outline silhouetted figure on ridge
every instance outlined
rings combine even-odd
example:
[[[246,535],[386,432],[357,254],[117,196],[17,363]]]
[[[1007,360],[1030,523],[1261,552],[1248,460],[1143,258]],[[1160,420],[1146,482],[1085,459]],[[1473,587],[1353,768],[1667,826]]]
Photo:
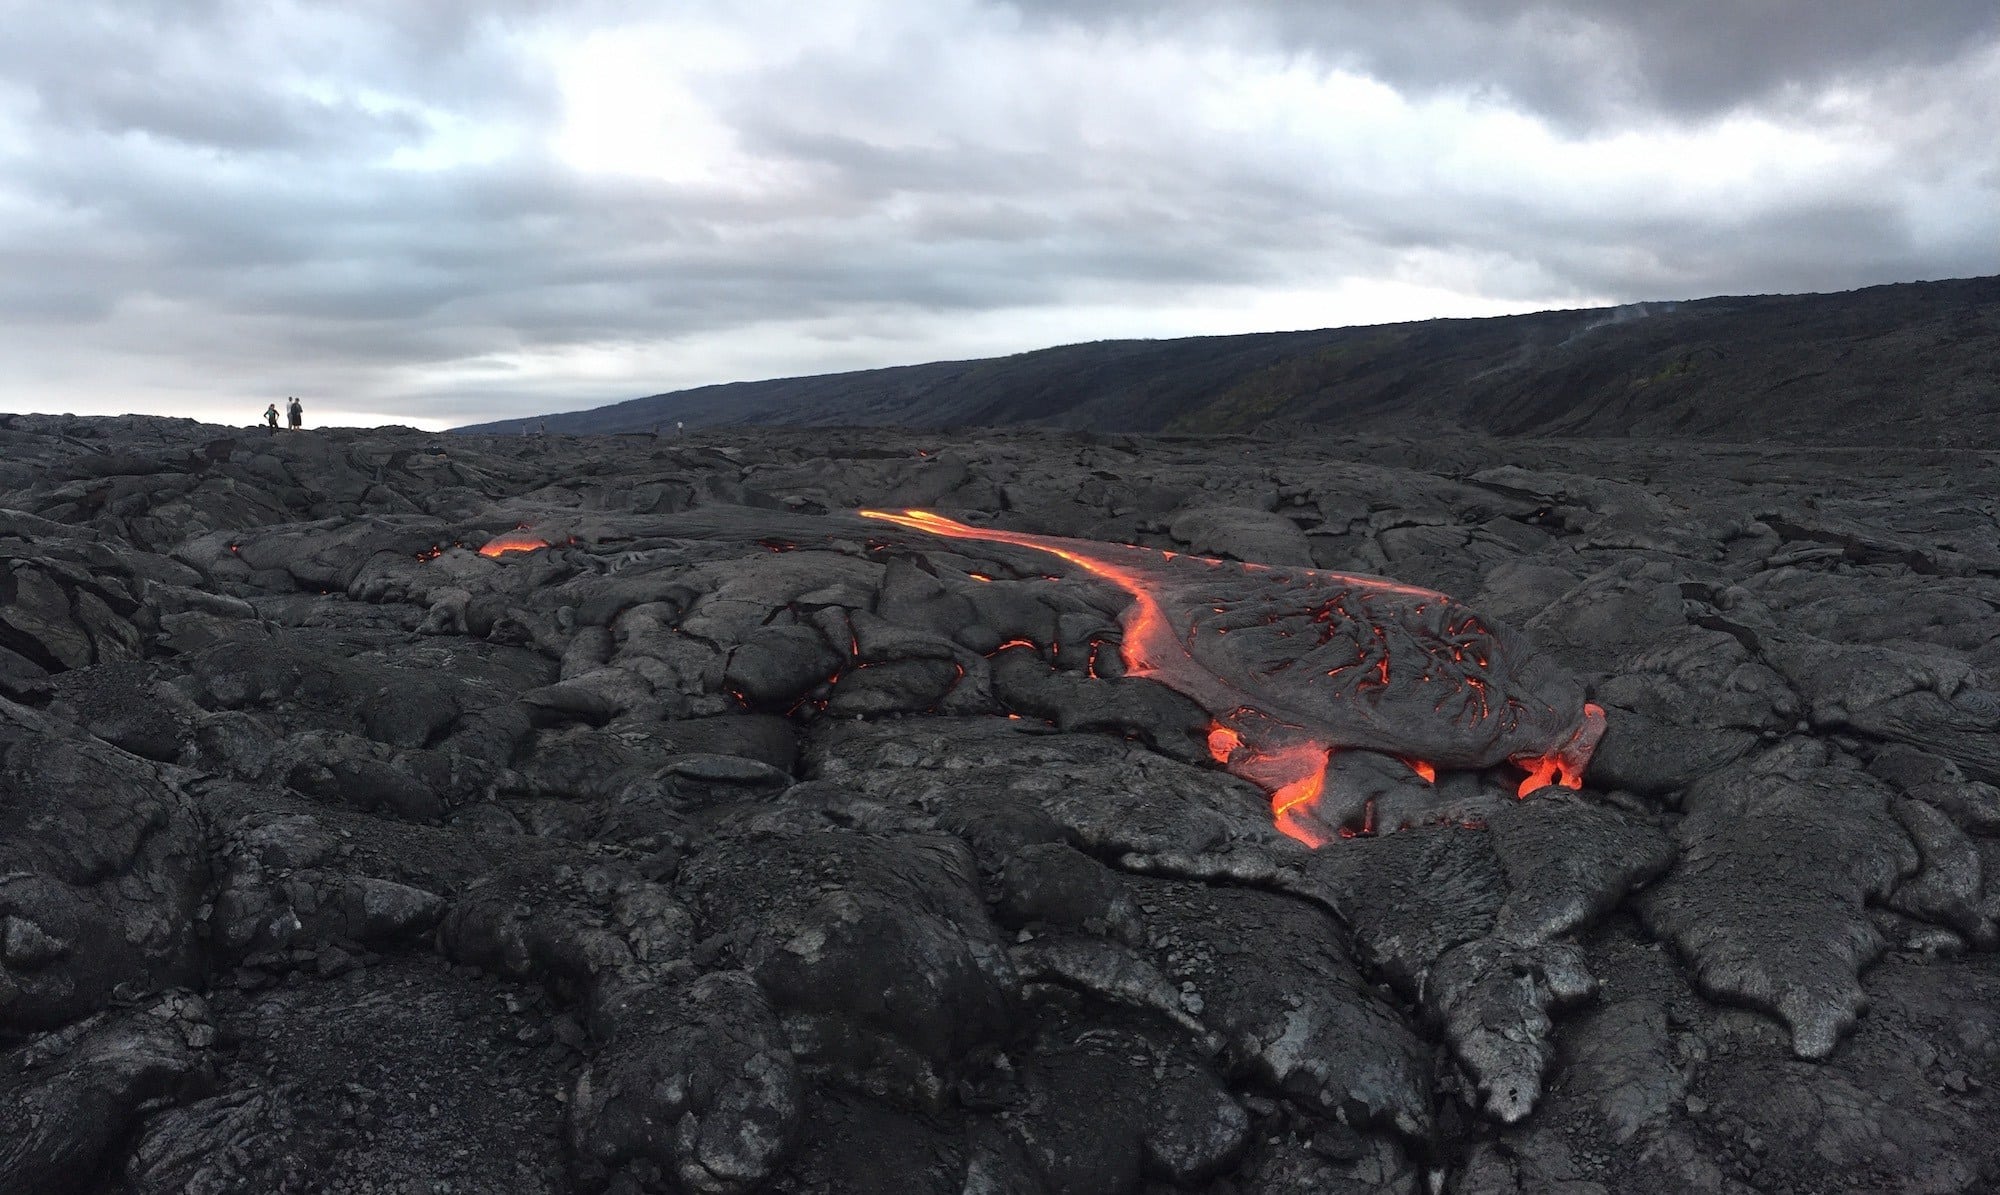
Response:
[[[302,428],[303,410],[302,404],[298,398],[293,397],[289,400],[288,409],[288,421],[290,429],[297,430]]]
[[[269,429],[274,432],[279,428],[279,411],[276,403],[271,403],[267,407],[263,417]]]

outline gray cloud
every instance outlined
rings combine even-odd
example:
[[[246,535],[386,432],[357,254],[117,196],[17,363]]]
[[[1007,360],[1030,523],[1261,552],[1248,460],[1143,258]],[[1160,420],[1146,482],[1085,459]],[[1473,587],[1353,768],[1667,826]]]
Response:
[[[1152,34],[1191,24],[1228,26],[1242,39],[1376,76],[1408,90],[1496,91],[1531,110],[1561,120],[1594,123],[1651,114],[1675,118],[1705,118],[1740,106],[1904,70],[1931,69],[1989,49],[2000,32],[2000,11],[1987,0],[1932,0],[1904,5],[1798,0],[1691,5],[1642,0],[1408,0],[1389,21],[1371,0],[1247,0],[1223,8],[1197,0],[1104,0],[1085,6],[1054,0],[1011,0],[1030,20],[1084,26],[1120,25]]]
[[[564,156],[564,48],[649,14],[645,6],[459,3],[269,6],[209,2],[51,6],[19,14],[0,43],[0,361],[0,408],[175,403],[207,386],[220,405],[313,382],[361,411],[429,410],[454,419],[497,416],[739,376],[927,359],[1101,335],[1193,333],[1260,295],[1306,295],[1374,282],[1456,297],[1457,310],[1805,289],[1992,271],[2000,218],[1988,131],[2000,117],[2000,41],[1990,4],[1934,4],[1885,18],[1873,4],[1727,6],[1703,25],[1643,4],[1418,3],[1386,23],[1356,4],[1091,8],[965,2],[932,10],[884,4],[873,23],[806,37],[781,6],[721,5],[693,18],[726,49],[659,66],[686,89],[723,148],[713,177],[586,169]]]

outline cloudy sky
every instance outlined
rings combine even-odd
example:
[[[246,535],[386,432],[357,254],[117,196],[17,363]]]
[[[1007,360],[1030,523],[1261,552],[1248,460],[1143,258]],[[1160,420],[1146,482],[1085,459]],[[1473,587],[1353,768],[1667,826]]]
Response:
[[[1549,0],[1101,0],[843,0],[835,4],[486,0],[0,0],[0,411],[147,412],[249,423],[271,398],[302,394],[314,421],[445,425],[584,406],[703,383],[992,354],[1088,339],[1310,327],[1732,293],[1821,290],[2000,270],[2000,9],[1990,0]]]

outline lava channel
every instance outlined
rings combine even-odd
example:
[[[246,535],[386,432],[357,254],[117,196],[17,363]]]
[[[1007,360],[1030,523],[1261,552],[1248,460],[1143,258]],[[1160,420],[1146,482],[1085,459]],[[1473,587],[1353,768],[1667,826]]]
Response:
[[[1519,797],[1551,784],[1576,789],[1604,728],[1604,716],[1575,679],[1515,635],[1445,595],[1380,577],[1224,561],[1120,544],[1108,544],[971,526],[929,512],[863,510],[861,515],[940,536],[1018,546],[1058,557],[1127,594],[1120,651],[1127,675],[1153,679],[1199,703],[1213,719],[1207,747],[1215,761],[1269,793],[1276,828],[1309,846],[1376,831],[1376,802],[1367,792],[1329,793],[1329,764],[1339,751],[1373,752],[1414,784],[1433,784],[1440,769],[1478,771],[1509,762],[1522,770]]]

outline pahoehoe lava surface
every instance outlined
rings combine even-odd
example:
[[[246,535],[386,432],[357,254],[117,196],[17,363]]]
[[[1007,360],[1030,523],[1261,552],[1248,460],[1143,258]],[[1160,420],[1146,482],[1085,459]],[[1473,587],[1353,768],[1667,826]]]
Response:
[[[1398,758],[1427,788],[1438,785],[1437,769],[1481,769],[1512,761],[1528,772],[1516,790],[1521,797],[1554,781],[1576,788],[1603,729],[1602,709],[1584,701],[1580,684],[1519,640],[1443,594],[1378,577],[1232,561],[1123,544],[1102,544],[969,525],[928,513],[863,511],[861,515],[938,536],[1027,548],[1054,556],[1126,593],[1118,654],[1127,676],[1154,680],[1197,702],[1213,719],[1207,742],[1216,761],[1270,789],[1278,828],[1310,846],[1324,845],[1334,828],[1349,837],[1377,829],[1373,791],[1328,793],[1325,776],[1332,753],[1355,750]]]
[[[764,431],[672,437],[432,437],[397,429],[265,435],[167,420],[6,416],[0,430],[0,1192],[1389,1192],[1985,1192],[2000,1184],[2000,462],[1984,452],[1390,435],[1188,441],[1049,432]],[[1024,541],[1054,536],[1149,575],[1180,650],[1209,679],[1174,683],[1116,580]],[[1304,726],[1325,788],[1318,850],[1273,824],[1271,770]],[[1521,786],[1522,765],[1595,733],[1584,702],[1605,712],[1580,788]],[[958,538],[862,517],[858,510],[929,511],[986,534]]]

